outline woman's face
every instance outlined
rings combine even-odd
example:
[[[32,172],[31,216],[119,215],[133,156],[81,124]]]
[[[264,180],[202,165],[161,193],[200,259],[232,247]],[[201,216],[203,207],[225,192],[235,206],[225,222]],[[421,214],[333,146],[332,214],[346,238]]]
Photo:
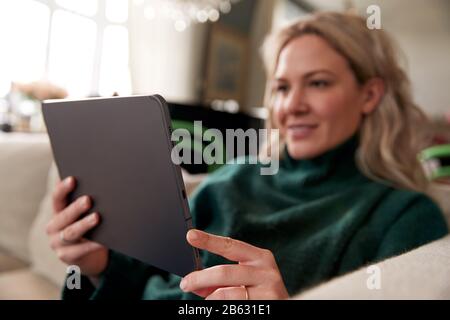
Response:
[[[315,157],[335,147],[349,138],[356,132],[360,125],[363,113],[367,113],[373,109],[373,104],[367,103],[370,96],[367,89],[359,85],[345,58],[338,53],[324,40],[320,37],[315,35],[304,35],[293,40],[286,45],[280,54],[274,80],[275,98],[273,113],[275,123],[280,130],[280,135],[285,138],[289,154],[296,159],[307,159]]]

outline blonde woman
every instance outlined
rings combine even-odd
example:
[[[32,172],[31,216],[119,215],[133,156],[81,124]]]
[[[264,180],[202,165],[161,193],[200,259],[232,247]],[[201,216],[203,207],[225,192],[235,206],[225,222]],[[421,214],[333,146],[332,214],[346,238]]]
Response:
[[[66,196],[76,185],[72,177],[57,186],[54,199],[55,215],[47,227],[52,246],[63,262],[79,265],[84,275],[82,290],[65,290],[62,297],[172,299],[200,298],[215,299],[282,299],[321,282],[363,266],[404,252],[444,236],[448,231],[440,209],[424,194],[426,182],[415,156],[419,146],[414,136],[416,126],[425,121],[425,117],[413,103],[407,77],[398,64],[391,41],[384,31],[367,29],[364,19],[353,15],[336,13],[322,13],[291,25],[269,37],[264,48],[266,66],[269,82],[266,98],[271,117],[269,125],[280,130],[282,140],[280,170],[275,176],[260,176],[260,165],[228,165],[215,173],[197,190],[190,203],[196,229],[188,232],[187,237],[190,244],[203,250],[204,270],[191,273],[182,279],[162,272],[83,239],[83,234],[98,223],[100,217],[95,213],[77,222],[78,217],[89,210],[91,200],[87,197],[66,205]]]

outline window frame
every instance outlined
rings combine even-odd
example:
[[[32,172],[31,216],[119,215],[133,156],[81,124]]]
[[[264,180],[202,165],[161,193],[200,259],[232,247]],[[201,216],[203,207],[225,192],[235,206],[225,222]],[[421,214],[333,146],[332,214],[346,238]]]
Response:
[[[89,95],[99,95],[102,51],[103,50],[104,32],[107,26],[113,25],[125,27],[129,34],[130,3],[128,9],[128,19],[124,22],[113,22],[108,20],[106,16],[106,0],[98,0],[98,5],[96,14],[91,16],[80,13],[66,8],[57,4],[56,0],[32,0],[38,2],[39,2],[47,6],[50,11],[49,19],[50,19],[47,32],[47,41],[45,59],[45,69],[44,78],[48,79],[49,75],[50,56],[51,46],[50,42],[53,23],[53,16],[56,10],[62,10],[91,20],[96,24],[97,28],[96,40],[94,52],[93,71],[91,77],[91,82]]]

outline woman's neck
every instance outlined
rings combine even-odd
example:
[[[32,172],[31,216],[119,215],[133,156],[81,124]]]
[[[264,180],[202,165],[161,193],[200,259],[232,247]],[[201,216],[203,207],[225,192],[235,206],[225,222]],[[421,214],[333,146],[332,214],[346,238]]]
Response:
[[[314,158],[308,159],[302,159],[298,160],[291,157],[286,147],[283,153],[282,166],[293,173],[298,172],[309,180],[314,181],[322,180],[325,178],[330,178],[336,176],[343,177],[349,177],[360,173],[357,167],[355,158],[359,143],[359,135],[355,134],[344,142]]]

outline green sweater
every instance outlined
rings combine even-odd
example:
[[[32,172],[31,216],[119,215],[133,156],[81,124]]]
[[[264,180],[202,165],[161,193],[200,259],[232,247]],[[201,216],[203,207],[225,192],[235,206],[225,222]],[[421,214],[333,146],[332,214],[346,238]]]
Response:
[[[238,239],[259,247],[271,250],[275,257],[288,291],[291,295],[321,282],[377,261],[400,254],[441,237],[448,232],[446,223],[440,210],[429,198],[422,194],[396,189],[368,179],[357,169],[354,159],[358,142],[356,136],[338,147],[312,160],[293,160],[286,151],[281,159],[279,172],[272,176],[260,176],[261,165],[227,165],[210,176],[197,190],[189,202],[195,227],[208,232]],[[161,271],[110,250],[110,263],[101,277],[100,283],[96,289],[83,277],[81,290],[63,290],[63,298],[110,299],[114,298],[135,299],[195,299],[195,295],[183,293],[179,288],[179,277]],[[202,251],[202,260],[205,267],[228,263],[224,258]]]

